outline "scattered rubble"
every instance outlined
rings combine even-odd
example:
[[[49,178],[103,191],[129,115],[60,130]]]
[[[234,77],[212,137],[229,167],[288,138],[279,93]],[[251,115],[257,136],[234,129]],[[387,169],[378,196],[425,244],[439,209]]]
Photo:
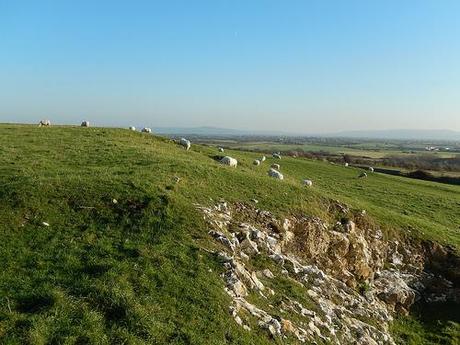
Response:
[[[240,203],[229,205],[224,201],[210,207],[199,206],[210,228],[209,234],[226,249],[217,253],[224,269],[225,290],[232,298],[230,311],[236,322],[247,330],[256,325],[264,329],[273,337],[292,337],[300,342],[307,342],[321,340],[337,344],[395,344],[387,327],[396,313],[406,314],[413,303],[421,298],[428,301],[460,300],[459,290],[454,288],[451,282],[444,278],[443,293],[434,291],[427,295],[426,289],[435,275],[423,271],[424,259],[420,245],[403,245],[395,241],[385,241],[380,228],[368,226],[361,218],[366,214],[357,211],[358,222],[351,220],[350,210],[341,204],[334,205],[335,209],[347,216],[341,222],[330,225],[315,217],[290,217],[281,221],[268,212]],[[271,287],[271,282],[277,279],[287,279],[305,290],[305,295],[313,305],[305,308],[300,302],[283,295]],[[275,271],[268,268],[254,270],[252,263],[258,256],[264,256],[272,262]],[[272,296],[282,296],[282,304],[274,307],[270,302]],[[255,294],[266,301],[269,307],[259,306],[254,301]]]

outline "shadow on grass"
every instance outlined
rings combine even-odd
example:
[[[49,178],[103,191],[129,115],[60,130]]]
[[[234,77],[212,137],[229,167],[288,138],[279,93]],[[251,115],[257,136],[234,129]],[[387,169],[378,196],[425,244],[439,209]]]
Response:
[[[55,301],[53,296],[49,294],[43,293],[33,294],[29,295],[21,296],[17,299],[16,304],[16,310],[22,313],[39,313],[44,311],[48,309],[53,306]]]

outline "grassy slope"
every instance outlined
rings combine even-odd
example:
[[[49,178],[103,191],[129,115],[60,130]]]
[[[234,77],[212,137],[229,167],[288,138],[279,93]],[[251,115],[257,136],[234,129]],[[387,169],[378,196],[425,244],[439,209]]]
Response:
[[[460,246],[459,220],[460,188],[375,174],[364,180],[355,179],[359,171],[325,163],[288,158],[280,161],[287,180],[280,182],[266,177],[267,166],[256,167],[251,164],[255,154],[234,151],[230,153],[241,161],[237,169],[221,166],[210,157],[216,153],[212,148],[195,146],[192,152],[186,152],[168,140],[119,129],[19,126],[1,125],[0,130],[0,224],[0,259],[4,264],[0,273],[0,342],[13,344],[68,343],[116,344],[123,343],[263,344],[270,340],[257,331],[245,332],[227,315],[228,298],[222,293],[222,283],[218,275],[219,268],[212,258],[198,247],[207,240],[204,222],[192,203],[211,203],[210,198],[244,201],[256,198],[262,207],[278,213],[299,212],[327,216],[328,196],[344,201],[355,207],[365,209],[388,229],[413,227],[428,237]],[[299,180],[305,176],[314,180],[314,189],[303,189]],[[173,180],[175,174],[183,179],[177,185]],[[49,227],[41,226],[42,221],[49,222]]]

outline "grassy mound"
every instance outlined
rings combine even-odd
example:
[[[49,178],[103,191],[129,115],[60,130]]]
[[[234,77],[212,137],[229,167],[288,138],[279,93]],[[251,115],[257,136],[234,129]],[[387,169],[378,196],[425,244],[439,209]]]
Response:
[[[222,285],[215,260],[200,248],[208,239],[205,224],[194,203],[208,204],[221,198],[231,201],[259,200],[260,207],[280,215],[300,212],[328,218],[331,199],[338,199],[358,209],[364,209],[381,224],[389,236],[405,232],[460,247],[459,219],[460,187],[374,174],[365,179],[358,179],[359,170],[316,161],[288,158],[279,161],[286,180],[278,181],[267,177],[268,165],[275,161],[270,158],[261,166],[252,166],[255,154],[236,151],[225,152],[239,160],[238,169],[222,166],[215,161],[216,148],[193,146],[190,152],[166,139],[120,129],[0,125],[0,259],[3,264],[0,274],[0,342],[7,344],[149,344],[153,343],[184,344],[262,344],[272,342],[265,334],[258,331],[246,332],[235,323],[228,313],[228,298],[222,292]],[[305,188],[300,183],[304,177],[314,181],[313,188]]]

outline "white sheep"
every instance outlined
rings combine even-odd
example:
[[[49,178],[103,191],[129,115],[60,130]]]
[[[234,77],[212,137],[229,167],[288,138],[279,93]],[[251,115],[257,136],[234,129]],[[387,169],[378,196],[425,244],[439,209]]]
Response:
[[[228,165],[232,167],[236,167],[238,163],[236,159],[229,156],[224,156],[220,161],[221,165],[222,164]]]
[[[223,153],[224,152],[224,148],[220,147],[218,149],[219,152]]]
[[[262,156],[260,160],[262,162],[264,162],[266,160],[266,156]]]
[[[253,164],[257,166],[261,164],[260,160],[257,160],[257,159],[253,161]]]
[[[274,153],[273,152],[272,157],[277,159],[281,159],[281,155],[278,153]]]
[[[39,125],[39,127],[44,126],[50,126],[51,124],[50,120],[40,120]]]
[[[310,187],[314,184],[313,183],[312,181],[308,179],[304,179],[303,182],[304,185]]]
[[[278,164],[273,164],[272,163],[271,168],[276,170],[280,170],[280,165]]]
[[[151,133],[152,132],[151,128],[144,127],[141,131],[141,132],[146,133]]]
[[[370,172],[374,172],[374,168],[373,167],[369,167],[368,169]]]
[[[345,162],[344,165],[346,167],[350,166],[349,165],[349,163]]]
[[[283,173],[282,175],[279,171],[276,170],[271,168],[268,172],[268,175],[271,177],[282,180],[284,179]]]
[[[81,123],[81,127],[90,127],[90,125],[89,121],[84,121]]]
[[[189,150],[191,146],[191,142],[188,140],[184,138],[181,138],[179,142],[181,146],[182,145],[186,150]]]
[[[129,130],[136,131],[136,127],[132,126],[131,127],[130,125]]]

